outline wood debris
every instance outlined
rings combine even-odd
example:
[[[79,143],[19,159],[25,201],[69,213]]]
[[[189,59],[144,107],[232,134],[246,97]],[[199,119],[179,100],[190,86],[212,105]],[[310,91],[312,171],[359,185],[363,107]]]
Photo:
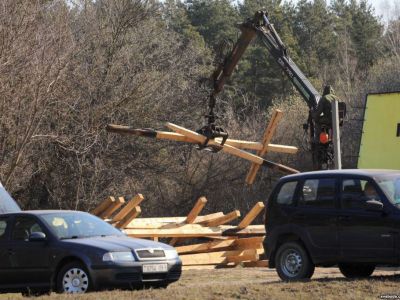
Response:
[[[138,218],[141,211],[140,205],[144,199],[143,195],[138,194],[129,201],[125,201],[124,197],[108,197],[91,212],[118,228],[123,229],[125,233],[132,237],[159,240],[160,238],[167,239],[169,243],[175,247],[181,258],[185,269],[193,268],[198,269],[205,269],[227,267],[234,267],[238,265],[245,267],[265,267],[269,263],[262,258],[264,253],[263,244],[265,233],[265,225],[250,225],[264,209],[264,204],[260,202],[256,203],[250,211],[239,221],[241,215],[240,211],[235,210],[226,214],[220,212],[204,215],[199,215],[207,202],[206,197],[200,197],[186,217]],[[227,225],[233,221],[237,221],[238,225]]]

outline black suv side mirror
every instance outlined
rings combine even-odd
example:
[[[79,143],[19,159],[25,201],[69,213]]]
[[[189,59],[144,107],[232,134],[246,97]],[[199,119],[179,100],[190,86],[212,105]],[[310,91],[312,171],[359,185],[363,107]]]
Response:
[[[383,211],[383,206],[382,202],[375,200],[370,200],[366,201],[366,209],[370,211]]]
[[[46,241],[46,235],[42,232],[32,232],[29,236],[29,241],[32,242],[37,242]]]

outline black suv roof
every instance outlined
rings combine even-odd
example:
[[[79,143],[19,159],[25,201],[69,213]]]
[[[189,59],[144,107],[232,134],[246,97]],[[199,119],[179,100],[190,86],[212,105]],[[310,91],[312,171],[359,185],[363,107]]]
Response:
[[[380,175],[396,174],[400,174],[400,170],[396,170],[374,169],[343,169],[341,170],[329,170],[319,171],[305,172],[297,174],[289,175],[282,178],[287,179],[300,179],[304,177],[312,176],[325,175],[356,175],[367,176],[372,177]]]

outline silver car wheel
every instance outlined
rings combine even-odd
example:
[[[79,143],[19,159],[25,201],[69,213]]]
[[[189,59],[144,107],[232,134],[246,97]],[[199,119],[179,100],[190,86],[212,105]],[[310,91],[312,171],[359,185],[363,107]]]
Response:
[[[294,249],[288,249],[282,253],[280,262],[283,273],[288,277],[292,277],[292,278],[297,276],[301,270],[303,266],[303,261],[300,253]]]
[[[64,274],[62,282],[63,291],[66,293],[84,293],[88,290],[89,284],[89,280],[88,276],[85,271],[80,268],[73,268],[71,269],[70,269]]]

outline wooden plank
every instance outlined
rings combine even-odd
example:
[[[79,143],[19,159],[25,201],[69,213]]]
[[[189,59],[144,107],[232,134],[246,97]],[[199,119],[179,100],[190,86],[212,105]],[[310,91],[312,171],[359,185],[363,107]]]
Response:
[[[171,228],[165,229],[135,229],[125,228],[125,232],[130,236],[137,237],[142,237],[146,238],[153,237],[199,237],[210,236],[208,237],[217,236],[228,236],[265,235],[265,229],[264,225],[251,225],[243,229],[239,229],[235,226],[230,226],[224,225],[216,227],[205,227],[201,225],[197,224],[186,224],[178,227]]]
[[[226,260],[229,263],[235,263],[237,264],[241,262],[250,261],[257,261],[259,260],[259,256],[256,251],[250,250],[248,250],[248,253],[240,255],[232,256],[228,256]]]
[[[211,227],[225,224],[230,222],[236,219],[241,215],[239,210],[236,210],[229,213],[224,216],[208,221],[200,223],[205,226],[209,226]]]
[[[244,151],[232,146],[226,144],[222,146],[222,151],[230,154],[250,161],[259,165],[263,164],[264,160],[260,157],[251,153]],[[168,122],[166,125],[169,128],[174,131],[184,135],[202,144],[206,141],[206,137],[195,132],[174,124]],[[209,140],[209,145],[218,146],[221,145],[213,140]]]
[[[157,131],[157,135],[156,138],[159,139],[164,139],[173,140],[177,141],[182,142],[196,143],[197,142],[181,134],[173,132],[159,131]]]
[[[270,152],[274,152],[291,154],[295,154],[298,152],[298,148],[294,146],[281,145],[277,144],[268,144],[267,151]]]
[[[264,267],[264,268],[269,266],[268,261],[269,260],[259,260],[257,261],[245,262],[243,263],[243,267]]]
[[[123,134],[127,134],[168,140],[180,142],[194,143],[196,144],[200,142],[189,138],[182,134],[174,132],[161,131],[157,131],[152,129],[137,129],[127,126],[118,125],[110,124],[106,126],[108,131]],[[231,139],[227,139],[226,144],[242,149],[254,150],[258,151],[263,149],[263,144],[259,142],[248,141]],[[268,144],[268,151],[274,152],[287,153],[295,153],[299,150],[296,147],[281,145]],[[216,137],[215,141],[220,144],[222,139]]]
[[[231,246],[234,244],[235,240],[220,240],[222,241],[217,241],[198,244],[190,245],[175,247],[175,248],[179,254],[196,253],[203,252],[220,250]]]
[[[227,228],[230,226],[218,226],[223,230],[222,235],[225,236],[232,236],[251,235],[258,236],[265,235],[265,226],[263,225],[250,225],[243,229],[242,229],[235,227],[231,228]]]
[[[244,228],[251,224],[253,221],[264,208],[265,207],[263,203],[261,202],[257,202],[249,212],[242,220],[239,224],[238,227],[239,228]]]
[[[125,218],[132,209],[134,209],[134,207],[139,206],[144,199],[143,195],[141,194],[137,194],[114,216],[113,220],[114,222],[118,222]]]
[[[184,221],[189,224],[190,224],[194,222],[206,204],[207,203],[207,199],[204,197],[200,197],[192,209],[189,213],[186,220]]]
[[[210,239],[216,241],[224,240],[237,239],[237,237],[227,236],[204,236],[204,238]]]
[[[134,223],[136,222],[132,222],[125,228],[130,229],[164,229],[179,228],[186,224],[185,222],[177,223],[173,222],[169,223],[154,223],[140,222]],[[196,224],[198,223],[194,223],[192,224]]]
[[[204,197],[200,197],[192,209],[189,213],[185,221],[188,225],[189,224],[193,223],[200,213],[202,209],[203,209],[207,202],[207,199]],[[179,242],[180,239],[176,237],[175,237],[171,239],[172,240],[168,243],[172,246]]]
[[[201,223],[208,221],[224,216],[225,215],[221,212],[217,212],[217,213],[208,214],[208,215],[199,216],[195,219],[194,223],[198,224]]]
[[[271,161],[266,160],[261,157],[226,144],[221,147],[220,145],[220,144],[215,142],[214,140],[210,140],[208,144],[219,147],[223,150],[222,151],[238,157],[244,159],[248,160],[255,164],[267,166],[276,170],[279,170],[286,173],[292,174],[299,173],[299,171],[280,164],[275,163]],[[167,125],[170,129],[196,140],[200,143],[205,143],[206,137],[195,132],[182,127],[171,123],[167,123]]]
[[[258,142],[247,141],[241,140],[227,139],[226,143],[234,147],[241,149],[253,150],[257,150],[258,151],[263,149],[263,144]],[[271,144],[271,143],[267,145],[267,152],[272,152],[294,154],[298,152],[298,148],[293,146],[282,145],[276,144]],[[214,139],[217,143],[221,143],[223,139],[219,138]]]
[[[154,229],[161,228],[167,225],[176,224],[180,224],[185,223],[186,217],[162,217],[158,218],[139,218],[135,219],[129,224],[128,224],[127,228],[133,228]],[[194,223],[200,223],[206,221],[211,220],[225,215],[221,211],[216,213],[210,214],[202,216],[199,216],[196,218]]]
[[[233,139],[227,139],[225,143],[232,146],[240,149],[255,150],[261,150],[263,146],[262,143],[258,142],[249,141]],[[222,142],[222,138],[217,138],[213,139],[219,144]]]
[[[281,110],[275,110],[267,127],[264,133],[263,140],[262,145],[263,143],[263,147],[261,150],[257,151],[257,155],[263,157],[261,156],[265,155],[268,150],[268,145],[270,141],[275,133],[278,124],[283,115]],[[257,173],[260,167],[259,164],[257,164],[253,163],[250,168],[250,169],[246,178],[246,183],[251,185],[254,181]]]
[[[264,247],[262,245],[264,238],[264,236],[260,236],[258,237],[242,238],[236,239],[234,243],[235,249],[239,250],[250,249],[255,249]]]
[[[99,204],[96,208],[91,211],[91,214],[98,216],[106,210],[115,200],[115,198],[110,196]]]
[[[254,249],[262,247],[262,243],[265,237],[249,237],[251,238],[228,239],[196,244],[181,246],[175,248],[179,254],[206,252],[221,250],[227,248],[233,248],[230,250],[239,250]]]
[[[238,251],[222,251],[206,253],[188,254],[180,255],[181,260],[183,265],[206,265],[215,264],[230,263],[227,259],[229,257],[244,255],[248,255],[250,254],[254,255],[254,250],[240,250]]]
[[[118,199],[114,199],[113,203],[102,213],[98,216],[104,219],[110,218],[112,214],[122,206],[125,202],[124,197],[118,197]]]
[[[106,128],[107,131],[122,134],[135,135],[144,137],[160,139],[164,139],[174,141],[182,142],[197,143],[197,142],[183,135],[177,133],[161,131],[157,131],[152,129],[139,129],[128,126],[112,124],[108,124]]]
[[[117,223],[116,226],[118,228],[126,228],[127,225],[140,214],[141,210],[139,206],[135,206],[124,218],[124,219]],[[154,236],[147,236],[150,237],[159,237],[156,235]]]

